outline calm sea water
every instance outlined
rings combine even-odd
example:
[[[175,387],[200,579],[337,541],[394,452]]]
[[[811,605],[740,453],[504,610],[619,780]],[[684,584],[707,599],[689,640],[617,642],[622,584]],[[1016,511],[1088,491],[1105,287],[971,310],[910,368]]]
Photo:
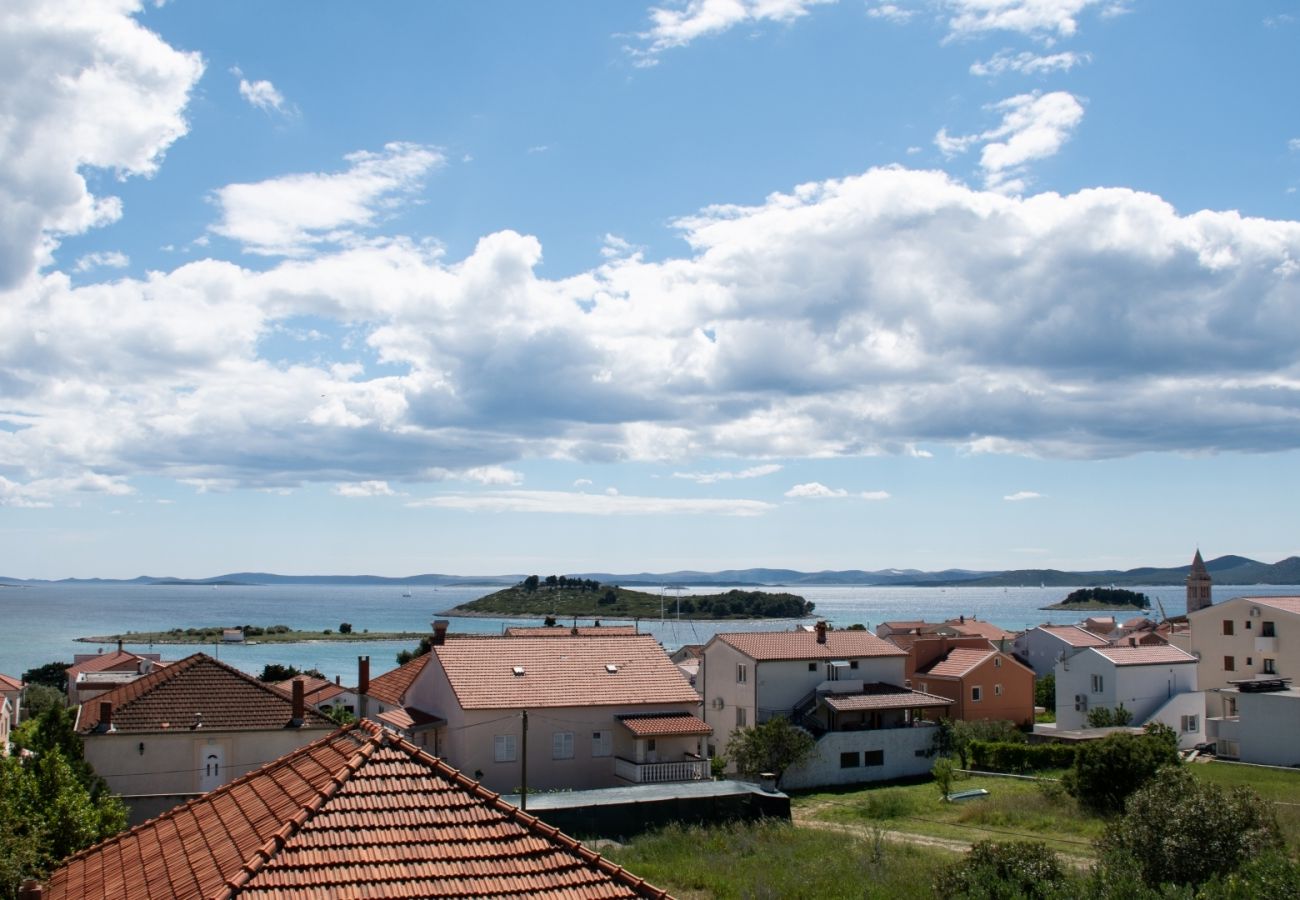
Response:
[[[441,612],[490,592],[493,588],[411,588],[409,597],[403,588],[384,586],[150,586],[57,584],[0,588],[0,672],[17,676],[27,669],[55,660],[70,661],[74,653],[95,652],[97,645],[75,642],[76,637],[131,631],[156,631],[179,627],[285,624],[303,630],[335,629],[346,620],[358,631],[425,631]],[[1069,588],[946,588],[821,586],[792,589],[816,604],[816,613],[840,628],[859,622],[873,628],[882,620],[919,619],[938,621],[960,615],[975,616],[1012,630],[1048,621],[1062,625],[1081,617],[1038,609],[1063,599]],[[238,668],[256,674],[269,662],[317,668],[329,677],[341,676],[345,684],[355,683],[357,656],[370,655],[373,675],[394,667],[396,653],[414,643],[364,641],[203,647]],[[791,621],[757,621],[695,622],[674,620],[675,591],[667,593],[664,620],[642,620],[641,627],[672,650],[686,643],[703,643],[717,631],[746,631],[791,627]],[[507,624],[540,624],[536,619],[451,617],[451,631],[499,634]],[[1215,602],[1241,595],[1300,595],[1300,586],[1215,587]],[[1186,612],[1182,587],[1149,587],[1139,589],[1160,600],[1169,616]],[[180,658],[200,648],[193,645],[157,645],[164,659]],[[685,594],[716,592],[718,587],[689,589]],[[149,646],[127,644],[129,650],[148,650]]]

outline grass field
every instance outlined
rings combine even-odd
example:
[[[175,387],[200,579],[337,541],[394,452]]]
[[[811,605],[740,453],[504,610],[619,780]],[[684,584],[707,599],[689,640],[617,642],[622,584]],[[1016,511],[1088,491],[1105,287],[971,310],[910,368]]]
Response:
[[[883,900],[930,900],[934,870],[956,859],[953,854],[935,849],[883,842],[837,833],[800,828],[777,822],[699,828],[673,827],[643,836],[623,847],[603,851],[609,858],[682,900],[705,898],[816,898],[820,900],[875,898]]]
[[[957,803],[942,802],[934,782],[805,794],[792,798],[797,815],[823,821],[875,825],[895,831],[970,842],[984,839],[1003,840],[1042,840],[1058,852],[1074,856],[1090,856],[1092,840],[1101,834],[1104,820],[1082,812],[1074,801],[1056,783],[977,775],[960,780],[954,787],[958,790],[981,788],[989,790],[989,797]]]
[[[1280,826],[1287,842],[1288,848],[1293,854],[1300,852],[1300,770],[1273,769],[1218,762],[1191,765],[1192,772],[1198,777],[1227,788],[1242,786],[1253,789],[1264,798],[1274,802]]]

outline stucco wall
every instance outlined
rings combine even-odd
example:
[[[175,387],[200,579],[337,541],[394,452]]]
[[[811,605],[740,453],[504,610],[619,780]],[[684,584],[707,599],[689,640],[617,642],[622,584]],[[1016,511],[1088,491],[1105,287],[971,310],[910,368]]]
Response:
[[[1300,764],[1300,691],[1292,689],[1283,692],[1263,693],[1238,693],[1239,733],[1239,759],[1243,762],[1281,766],[1292,766]]]
[[[1178,693],[1144,720],[1134,719],[1135,724],[1145,724],[1152,721],[1161,723],[1173,729],[1179,739],[1179,749],[1191,749],[1206,741],[1206,696],[1204,691]],[[1191,724],[1187,717],[1195,717],[1196,728],[1184,731],[1184,724]]]
[[[928,773],[935,762],[931,753],[937,728],[933,726],[921,726],[868,731],[830,732],[818,740],[815,755],[807,761],[783,774],[779,788],[787,790],[895,779]],[[883,751],[883,765],[842,768],[840,755],[847,752],[860,753],[874,750]]]
[[[741,707],[745,709],[747,725],[751,726],[756,723],[756,692],[757,678],[752,660],[724,642],[713,639],[706,646],[697,683],[700,687],[705,720],[714,730],[709,742],[715,746],[718,754],[725,754],[731,734],[736,730],[736,708]],[[736,681],[736,666],[743,663],[748,665],[748,681],[742,684]]]
[[[1190,652],[1199,657],[1197,686],[1208,691],[1228,686],[1230,680],[1246,679],[1265,674],[1266,660],[1272,660],[1275,675],[1300,679],[1300,616],[1251,602],[1250,597],[1238,597],[1219,603],[1189,615],[1190,635]],[[1210,694],[1208,700],[1210,715],[1223,715],[1219,696]],[[1271,638],[1260,637],[1265,622],[1272,622],[1276,636]],[[1232,621],[1233,635],[1223,635],[1224,620]],[[1233,657],[1234,669],[1228,670],[1225,666],[1225,657]],[[1258,615],[1251,615],[1252,609],[1258,610]]]
[[[220,746],[224,758],[219,782],[224,784],[328,733],[329,729],[313,728],[283,729],[233,732],[184,730],[166,733],[108,733],[83,736],[85,758],[115,794],[181,794],[199,791],[204,757],[208,746]]]
[[[1060,662],[1056,668],[1057,728],[1063,730],[1086,728],[1088,711],[1098,707],[1114,709],[1121,703],[1132,713],[1134,723],[1142,723],[1175,695],[1197,690],[1197,665],[1190,663],[1118,666],[1096,652],[1084,650]],[[1075,697],[1080,694],[1087,696],[1087,710],[1075,711]],[[1092,691],[1092,677],[1095,673],[1103,677],[1102,691]]]

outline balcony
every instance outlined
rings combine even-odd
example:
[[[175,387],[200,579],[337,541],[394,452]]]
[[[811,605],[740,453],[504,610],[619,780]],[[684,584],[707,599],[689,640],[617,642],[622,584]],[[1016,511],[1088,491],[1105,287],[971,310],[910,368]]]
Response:
[[[711,778],[711,767],[708,759],[689,754],[681,761],[637,763],[620,757],[615,757],[615,775],[623,780],[636,784],[654,784],[706,780]]]
[[[1227,741],[1236,742],[1240,740],[1240,720],[1238,716],[1225,716],[1221,717],[1207,717],[1206,722],[1206,739],[1216,741]]]

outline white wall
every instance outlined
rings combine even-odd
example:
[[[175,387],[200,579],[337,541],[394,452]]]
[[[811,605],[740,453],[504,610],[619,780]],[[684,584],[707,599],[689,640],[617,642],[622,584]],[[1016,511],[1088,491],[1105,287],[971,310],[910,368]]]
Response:
[[[1088,648],[1060,661],[1055,668],[1057,708],[1057,729],[1064,730],[1086,728],[1088,711],[1098,707],[1114,709],[1122,703],[1133,715],[1133,723],[1142,723],[1177,694],[1197,691],[1196,665],[1192,663],[1117,666],[1099,653]],[[1082,694],[1087,698],[1087,709],[1076,711],[1075,696]],[[1101,690],[1094,693],[1092,686],[1092,675],[1102,676]]]
[[[861,731],[827,733],[818,741],[815,755],[807,761],[785,772],[779,786],[784,790],[895,779],[929,773],[935,761],[931,754],[937,729],[931,726],[922,726]],[[841,768],[841,753],[883,750],[883,765]]]
[[[1032,669],[1038,678],[1054,671],[1054,667],[1062,654],[1073,652],[1075,648],[1049,632],[1034,628],[1016,637],[1013,646],[1014,653]]]
[[[1239,722],[1239,759],[1243,762],[1281,766],[1292,766],[1300,764],[1300,691],[1290,689],[1286,691],[1263,693],[1241,692],[1237,695]]]
[[[1144,725],[1152,721],[1161,723],[1173,729],[1179,739],[1178,748],[1184,750],[1191,749],[1206,741],[1206,694],[1202,691],[1178,693],[1144,720],[1135,719],[1135,723]],[[1188,721],[1186,717],[1194,717],[1196,727],[1191,730],[1184,730],[1184,724]]]

